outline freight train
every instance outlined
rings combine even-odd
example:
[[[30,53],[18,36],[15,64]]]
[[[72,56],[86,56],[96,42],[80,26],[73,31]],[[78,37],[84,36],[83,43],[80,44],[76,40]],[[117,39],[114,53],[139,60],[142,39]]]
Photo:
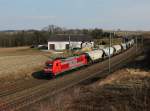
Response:
[[[112,47],[108,47],[100,49],[93,50],[88,52],[86,52],[78,56],[69,57],[64,59],[62,58],[58,58],[54,60],[50,60],[46,61],[44,71],[45,74],[49,74],[54,77],[61,74],[61,73],[74,69],[91,64],[92,63],[99,62],[111,56],[114,56],[123,52],[127,50],[133,46],[134,44],[134,39],[133,39],[129,40],[129,41],[125,43],[121,43],[120,45],[113,45]]]

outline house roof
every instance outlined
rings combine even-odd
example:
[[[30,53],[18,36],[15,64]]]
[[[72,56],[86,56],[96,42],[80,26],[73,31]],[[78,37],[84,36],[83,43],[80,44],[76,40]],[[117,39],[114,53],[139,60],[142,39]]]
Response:
[[[85,41],[86,42],[93,41],[93,38],[91,36],[83,35],[70,35],[70,41]],[[50,37],[48,41],[69,41],[69,35],[56,35],[51,37]]]

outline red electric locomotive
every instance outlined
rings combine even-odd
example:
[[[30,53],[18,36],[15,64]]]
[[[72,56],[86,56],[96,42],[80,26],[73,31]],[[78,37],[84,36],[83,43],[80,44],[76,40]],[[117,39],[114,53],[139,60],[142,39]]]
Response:
[[[78,56],[70,57],[66,59],[57,59],[53,60],[53,61],[49,60],[45,63],[46,65],[46,67],[44,69],[44,73],[48,74],[52,74],[52,76],[55,76],[63,72],[71,70],[82,66],[87,65],[87,59],[86,55],[83,54],[83,55]]]

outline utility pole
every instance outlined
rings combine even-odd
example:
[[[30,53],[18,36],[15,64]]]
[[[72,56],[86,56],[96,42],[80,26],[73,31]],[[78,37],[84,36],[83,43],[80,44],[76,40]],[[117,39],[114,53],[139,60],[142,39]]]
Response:
[[[71,46],[70,41],[70,34],[69,37],[69,52],[70,50],[70,44]]]
[[[137,34],[136,36],[136,54],[137,54],[138,43],[137,42],[138,42],[137,38]]]
[[[142,40],[142,47],[144,45],[143,42],[143,36],[141,36]]]
[[[143,36],[141,34],[142,46],[142,50],[144,53],[144,43]]]
[[[113,46],[113,42],[116,34],[114,30],[112,40],[112,44]]]
[[[111,42],[111,34],[110,32],[109,41],[109,74],[111,71],[111,61],[110,48],[112,43]]]
[[[129,40],[128,32],[125,32],[126,40],[127,43]]]
[[[127,32],[124,32],[124,43],[126,43],[127,37]]]

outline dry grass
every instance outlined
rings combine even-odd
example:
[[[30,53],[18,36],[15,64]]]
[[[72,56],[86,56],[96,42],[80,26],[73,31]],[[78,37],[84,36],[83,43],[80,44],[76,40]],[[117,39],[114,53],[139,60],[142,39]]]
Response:
[[[131,69],[127,68],[122,70],[121,70],[116,73],[115,75],[111,75],[106,78],[105,80],[100,82],[99,85],[100,86],[104,86],[105,84],[109,84],[116,83],[117,84],[118,83],[119,84],[123,82],[123,80],[129,84],[129,81],[132,82],[137,82],[135,81],[141,78],[150,78],[150,72],[142,71],[139,69]],[[135,80],[131,80],[134,78],[135,78]],[[127,79],[128,79],[130,80],[126,80]],[[135,85],[134,83],[133,85]]]
[[[36,50],[31,49],[28,47],[18,47],[16,48],[0,48],[0,82],[11,80],[15,80],[21,78],[26,78],[31,77],[32,73],[43,68],[45,62],[50,54],[51,53],[43,52]]]
[[[103,45],[101,44],[102,42],[102,41],[106,43],[106,45],[109,45],[109,41],[110,43],[109,39],[110,38],[106,39],[95,39],[94,43],[95,41],[95,45]],[[112,39],[112,45],[121,44],[122,40],[122,38],[116,38]]]
[[[148,111],[150,107],[149,108],[150,102],[150,72],[133,71],[133,69],[125,69],[121,70],[116,73],[109,76],[105,79],[101,81],[96,85],[97,84],[94,84],[80,91],[80,96],[74,99],[72,105],[75,107],[72,109],[76,110],[87,111]]]
[[[25,47],[17,47],[5,48],[0,48],[0,52],[11,52],[21,50],[28,49],[30,47],[27,46]]]
[[[23,56],[12,56],[0,57],[0,62],[1,60],[0,64],[1,68],[0,66],[0,77],[8,77],[13,79],[13,78],[15,79],[22,76],[31,76],[33,70],[34,71],[38,69],[38,68],[40,69],[44,67],[41,67],[45,64],[44,63],[47,59],[47,57],[46,56],[38,55],[27,55]]]
[[[42,102],[42,103],[37,104],[31,108],[29,108],[29,111],[33,110],[33,109],[37,111],[148,111],[150,107],[150,72],[141,71],[139,70],[131,69],[126,68],[116,72],[102,80],[90,85],[83,85],[70,89]]]
[[[21,50],[26,50],[30,48],[28,47],[15,47],[11,48],[0,48],[0,56],[1,56],[13,53],[13,54],[16,53],[23,51]]]
[[[12,56],[25,55],[31,55],[38,54],[42,54],[42,52],[38,50],[29,48],[30,47],[14,47],[12,48],[0,48],[0,57],[5,56]]]

